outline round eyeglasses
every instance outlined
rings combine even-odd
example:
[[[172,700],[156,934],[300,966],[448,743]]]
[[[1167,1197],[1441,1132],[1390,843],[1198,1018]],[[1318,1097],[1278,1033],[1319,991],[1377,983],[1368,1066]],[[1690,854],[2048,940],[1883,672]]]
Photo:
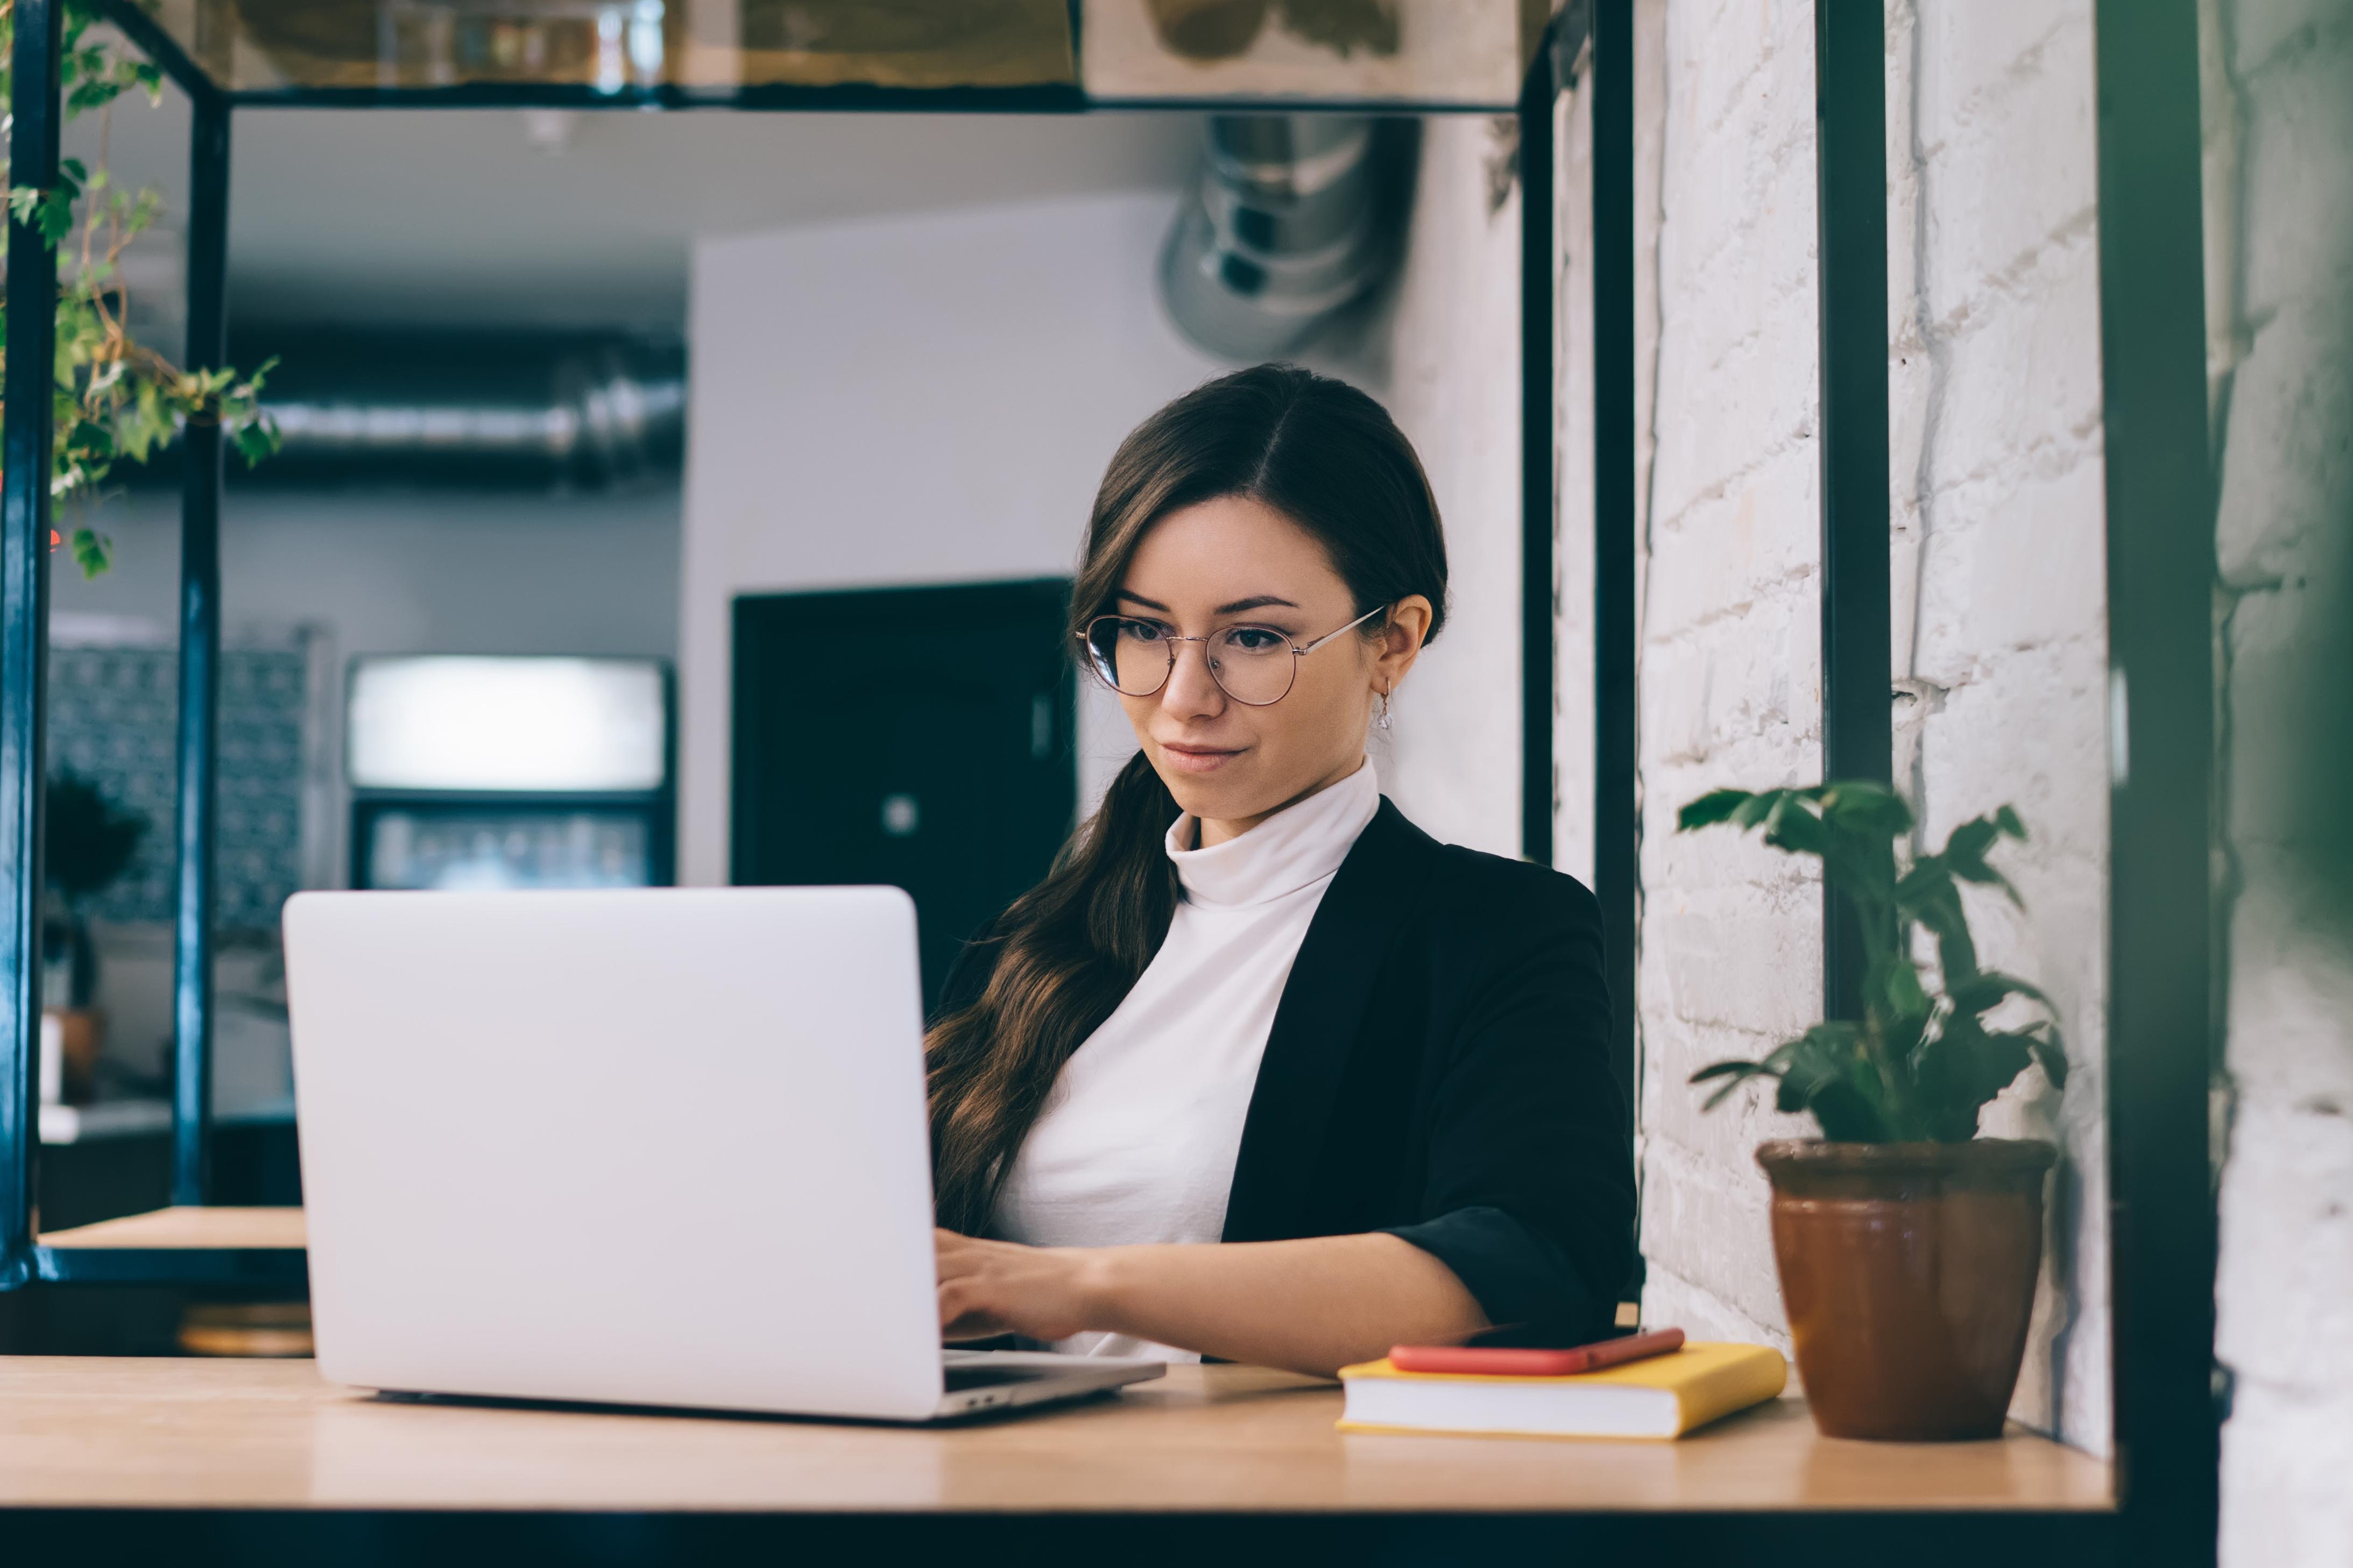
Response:
[[[1081,637],[1090,668],[1104,685],[1124,697],[1148,697],[1163,689],[1174,669],[1179,643],[1201,642],[1210,676],[1229,699],[1248,706],[1268,706],[1282,700],[1294,684],[1299,659],[1387,610],[1386,605],[1330,633],[1302,646],[1271,627],[1251,625],[1229,626],[1204,637],[1182,637],[1162,623],[1119,616],[1101,616],[1089,623]]]

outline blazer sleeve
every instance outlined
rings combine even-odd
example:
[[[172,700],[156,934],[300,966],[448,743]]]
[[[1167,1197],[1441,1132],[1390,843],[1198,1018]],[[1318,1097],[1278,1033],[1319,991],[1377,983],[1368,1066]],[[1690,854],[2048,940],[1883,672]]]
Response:
[[[1610,1003],[1603,973],[1599,905],[1588,890],[1565,875],[1514,865],[1518,895],[1482,900],[1483,917],[1463,920],[1492,956],[1472,969],[1457,1027],[1436,1079],[1420,1221],[1389,1229],[1447,1264],[1477,1300],[1491,1323],[1577,1342],[1607,1335],[1633,1267],[1635,1200],[1630,1118],[1609,1058]]]

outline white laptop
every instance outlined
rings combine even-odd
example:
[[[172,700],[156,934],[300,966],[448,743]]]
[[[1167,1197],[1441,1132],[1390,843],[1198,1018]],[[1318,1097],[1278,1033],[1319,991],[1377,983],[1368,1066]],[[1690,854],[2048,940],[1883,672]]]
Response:
[[[390,1393],[558,1400],[927,1422],[1076,1397],[1159,1375],[1158,1362],[943,1350],[939,1337],[914,908],[897,889],[850,888],[598,891],[301,893],[283,919],[319,1370],[332,1381]]]

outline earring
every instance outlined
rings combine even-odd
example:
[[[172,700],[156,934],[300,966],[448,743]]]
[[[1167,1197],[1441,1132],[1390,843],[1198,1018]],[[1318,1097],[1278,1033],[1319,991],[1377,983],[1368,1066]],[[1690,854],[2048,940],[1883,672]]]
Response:
[[[1385,689],[1381,693],[1381,705],[1377,722],[1378,728],[1385,731],[1391,730],[1390,707],[1390,691]]]

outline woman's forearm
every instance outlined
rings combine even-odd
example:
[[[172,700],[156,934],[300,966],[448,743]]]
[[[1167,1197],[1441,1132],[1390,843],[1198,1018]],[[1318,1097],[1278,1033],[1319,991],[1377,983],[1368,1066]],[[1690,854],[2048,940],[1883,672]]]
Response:
[[[1477,1302],[1451,1269],[1430,1254],[1393,1235],[1366,1234],[1276,1242],[1117,1247],[1093,1249],[1089,1258],[1089,1326],[1231,1360],[1329,1376],[1343,1365],[1383,1356],[1393,1343],[1457,1340],[1489,1325]]]

